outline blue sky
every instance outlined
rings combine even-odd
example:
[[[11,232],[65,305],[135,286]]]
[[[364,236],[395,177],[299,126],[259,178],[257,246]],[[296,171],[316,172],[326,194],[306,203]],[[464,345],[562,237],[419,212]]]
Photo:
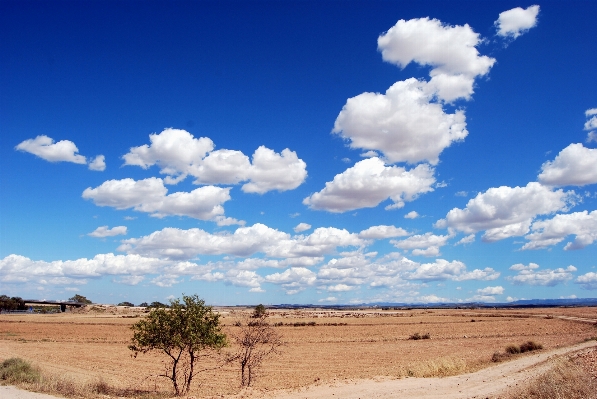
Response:
[[[211,304],[241,304],[477,301],[504,302],[522,298],[597,297],[597,94],[595,2],[410,2],[312,1],[184,2],[4,1],[0,3],[0,292],[30,298],[65,299],[77,293],[105,303],[154,301],[196,292]]]

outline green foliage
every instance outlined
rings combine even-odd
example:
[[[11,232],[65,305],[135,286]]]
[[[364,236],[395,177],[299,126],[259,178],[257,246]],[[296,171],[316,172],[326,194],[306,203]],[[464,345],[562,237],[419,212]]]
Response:
[[[252,315],[253,318],[260,318],[266,315],[266,309],[264,305],[260,304],[256,306]]]
[[[117,305],[118,306],[123,306],[134,307],[134,304],[130,302],[126,301],[124,302],[122,302]]]
[[[10,384],[21,383],[31,383],[39,381],[40,377],[40,372],[23,359],[19,358],[11,358],[4,361],[0,364],[0,380],[6,381]]]
[[[84,296],[77,294],[67,300],[72,301],[79,302],[87,304],[92,304],[92,301],[88,299]]]
[[[141,302],[143,303],[139,304],[139,307],[149,307],[149,304],[146,302]]]
[[[0,310],[8,310],[6,311],[14,310],[26,310],[25,302],[22,298],[18,297],[9,297],[5,295],[0,295]]]
[[[170,307],[166,304],[164,304],[160,302],[156,301],[155,301],[146,307],[155,308],[165,308]]]
[[[208,352],[220,349],[227,345],[226,335],[222,332],[219,316],[196,295],[190,296],[183,295],[183,303],[178,299],[171,301],[170,308],[158,307],[152,310],[146,318],[136,323],[131,327],[134,332],[131,343],[128,348],[136,354],[154,351],[161,351],[169,357],[169,366],[166,374],[160,375],[172,381],[176,395],[188,394],[193,378],[197,373],[195,366],[201,352]]]

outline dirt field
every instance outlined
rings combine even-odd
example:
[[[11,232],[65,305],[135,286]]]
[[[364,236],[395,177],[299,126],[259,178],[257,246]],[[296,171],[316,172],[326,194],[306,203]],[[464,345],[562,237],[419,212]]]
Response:
[[[425,374],[428,365],[442,363],[450,374],[477,370],[491,364],[492,354],[510,344],[519,344],[529,340],[542,344],[546,350],[574,344],[597,335],[597,328],[589,323],[560,317],[597,319],[597,308],[552,308],[519,310],[422,310],[386,311],[272,311],[271,323],[285,323],[277,328],[286,343],[282,355],[267,362],[254,388],[262,390],[304,387],[309,385],[382,376],[391,378]],[[74,314],[44,315],[0,315],[0,360],[16,356],[24,358],[49,371],[67,375],[80,381],[104,380],[117,387],[169,390],[168,382],[151,377],[163,371],[162,356],[141,355],[135,360],[127,348],[131,336],[130,325],[139,320],[133,310],[112,308],[103,311]],[[238,393],[238,371],[229,366],[216,371],[203,373],[192,394],[198,397]],[[242,311],[225,308],[221,310],[226,331],[234,331],[234,322],[242,316]],[[408,340],[409,335],[430,333],[431,340]],[[315,326],[292,326],[303,322],[316,322]]]

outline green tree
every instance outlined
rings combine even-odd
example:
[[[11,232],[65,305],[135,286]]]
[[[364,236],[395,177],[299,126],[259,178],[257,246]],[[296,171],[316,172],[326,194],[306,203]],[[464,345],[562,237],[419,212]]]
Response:
[[[92,301],[88,299],[84,296],[77,294],[67,300],[72,301],[79,302],[87,304],[92,304]]]
[[[0,295],[0,310],[8,310],[6,311],[14,310],[26,310],[25,302],[22,298],[18,297],[9,297],[5,295]]]
[[[253,318],[260,318],[266,315],[266,309],[264,305],[260,304],[256,306],[252,315]]]
[[[134,332],[131,343],[128,347],[136,357],[138,353],[146,353],[152,351],[161,351],[169,357],[167,371],[159,376],[171,379],[176,396],[188,394],[193,378],[198,372],[195,366],[201,355],[207,356],[227,345],[226,335],[222,332],[219,316],[196,295],[188,296],[183,295],[182,302],[178,299],[171,301],[169,310],[162,307],[154,308],[146,318],[136,323],[131,327]]]
[[[117,304],[119,305],[116,306],[121,306],[134,307],[134,304],[130,302],[126,301],[122,302]]]
[[[153,308],[166,308],[169,306],[167,305],[157,301],[153,301],[148,307]]]
[[[148,303],[146,302],[141,302],[143,303],[139,304],[139,307],[149,307]]]

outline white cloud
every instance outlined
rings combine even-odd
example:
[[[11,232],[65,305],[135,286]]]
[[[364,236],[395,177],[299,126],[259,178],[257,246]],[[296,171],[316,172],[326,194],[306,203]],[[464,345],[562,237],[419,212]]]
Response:
[[[385,209],[401,208],[405,201],[412,201],[422,194],[433,190],[432,185],[435,181],[433,168],[426,164],[422,164],[410,170],[395,166],[386,166],[382,160],[374,157],[360,161],[342,173],[335,176],[333,182],[327,182],[325,188],[304,199],[303,203],[313,209],[340,213],[356,209],[374,207],[388,198],[394,202]]]
[[[415,219],[419,217],[420,216],[416,211],[412,211],[403,216],[405,217],[403,218],[411,219]]]
[[[324,298],[318,300],[318,302],[336,302],[339,300],[335,297],[331,296]]]
[[[356,287],[343,284],[338,284],[331,286],[327,287],[327,290],[330,292],[344,292],[353,290]]]
[[[390,241],[395,247],[408,250],[412,250],[413,255],[431,256],[435,256],[439,255],[439,248],[447,244],[447,242],[453,235],[435,235],[429,232],[422,235],[414,235],[403,240],[392,240]]]
[[[378,38],[378,48],[381,52],[384,60],[403,68],[412,62],[433,67],[430,72],[431,79],[430,85],[434,87],[440,99],[450,102],[458,98],[464,97],[468,99],[473,92],[473,85],[475,77],[487,74],[496,60],[486,56],[480,56],[476,48],[481,42],[480,36],[467,25],[461,26],[450,26],[436,19],[420,18],[406,21],[401,19],[391,28]]]
[[[499,17],[495,24],[498,29],[498,35],[506,37],[516,38],[525,33],[530,29],[536,26],[537,22],[537,18],[540,8],[538,5],[534,5],[525,9],[517,7],[499,14]]]
[[[261,145],[253,155],[252,160],[253,162],[249,172],[250,181],[242,186],[243,192],[262,194],[266,192],[274,190],[283,191],[294,189],[304,182],[307,176],[306,163],[297,157],[297,153],[286,148],[279,154]]]
[[[103,171],[106,169],[105,156],[103,155],[98,155],[93,159],[89,162],[88,167],[90,170],[97,171]]]
[[[224,215],[223,203],[230,200],[229,189],[212,186],[204,186],[189,192],[178,192],[167,195],[167,189],[164,185],[162,179],[154,177],[137,181],[129,178],[118,180],[109,180],[94,188],[86,188],[81,196],[85,199],[91,199],[97,206],[109,206],[121,210],[130,208],[142,212],[146,212],[155,217],[161,217],[174,215],[191,217],[202,220],[226,220],[217,218]]]
[[[219,255],[226,254],[245,257],[260,252],[269,257],[286,258],[293,258],[304,265],[309,257],[318,260],[322,255],[333,253],[337,247],[356,246],[362,246],[366,243],[356,235],[345,230],[333,228],[317,228],[311,235],[290,237],[288,234],[258,223],[252,226],[239,228],[233,233],[212,234],[197,228],[185,230],[174,228],[166,228],[144,237],[125,240],[118,250],[164,258],[179,259],[190,259],[199,254],[208,255]]]
[[[439,154],[453,142],[463,140],[467,134],[464,110],[457,110],[454,114],[445,113],[441,104],[431,102],[435,96],[429,89],[428,83],[411,78],[404,81],[397,82],[388,89],[385,94],[367,92],[347,100],[335,122],[333,132],[350,141],[350,147],[381,151],[390,163],[399,162],[417,163],[425,160],[434,165],[439,162]]]
[[[160,287],[170,287],[181,282],[181,280],[177,280],[178,276],[176,275],[160,275],[151,280],[151,284],[152,283]]]
[[[468,196],[468,192],[466,191],[459,191],[455,193],[455,196],[465,197]]]
[[[298,233],[311,229],[312,226],[309,224],[300,222],[297,226],[295,226],[293,230],[297,233]]]
[[[554,286],[572,279],[572,273],[578,270],[573,266],[569,266],[566,268],[558,268],[554,270],[548,269],[539,270],[539,265],[532,263],[527,266],[521,264],[517,264],[510,267],[510,270],[518,271],[518,275],[506,277],[507,279],[517,285],[527,285],[550,286]]]
[[[398,228],[392,225],[380,225],[376,226],[373,226],[360,232],[358,237],[365,239],[381,239],[395,237],[407,236],[411,234],[402,228]]]
[[[417,298],[418,302],[425,303],[431,303],[450,302],[449,298],[440,297],[434,294],[430,294],[432,295],[421,296]]]
[[[144,257],[137,255],[116,255],[110,253],[106,254],[99,254],[91,259],[84,258],[73,260],[48,262],[44,261],[35,261],[23,256],[12,254],[0,260],[0,281],[7,282],[26,282],[55,277],[85,278],[98,277],[105,275],[134,276],[157,273],[163,269],[168,263],[155,258]]]
[[[567,214],[560,214],[555,216],[551,219],[543,220],[534,222],[531,227],[533,232],[524,237],[531,241],[523,245],[522,249],[540,249],[555,245],[562,241],[569,235],[575,235],[574,241],[567,243],[563,250],[568,250],[581,249],[597,240],[597,211],[587,212],[589,211],[584,211]]]
[[[405,278],[412,280],[421,280],[426,282],[433,281],[453,280],[455,281],[474,280],[492,280],[496,278],[495,275],[499,276],[499,274],[490,268],[486,268],[484,272],[477,269],[470,273],[466,271],[466,266],[463,262],[457,261],[450,262],[443,259],[438,259],[433,263],[419,264],[414,271],[406,274]]]
[[[305,162],[298,158],[296,153],[288,149],[284,149],[280,154],[261,145],[254,153],[251,164],[248,156],[239,151],[226,149],[214,150],[215,146],[212,140],[206,137],[196,138],[185,130],[168,128],[158,134],[149,135],[151,144],[131,148],[129,152],[123,156],[126,165],[135,165],[146,169],[153,165],[161,166],[161,173],[169,176],[164,180],[168,184],[175,184],[190,175],[196,178],[195,184],[238,184],[242,182],[247,182],[241,188],[245,192],[262,194],[273,190],[284,191],[294,189],[304,182],[307,175]]]
[[[585,113],[585,114],[588,119],[585,124],[584,127],[585,130],[590,130],[597,129],[597,108],[592,108],[594,109],[588,109]]]
[[[484,288],[476,290],[477,294],[482,295],[502,295],[504,292],[504,288],[501,286],[489,286]]]
[[[272,283],[281,285],[288,295],[295,294],[314,284],[316,280],[316,274],[307,268],[297,267],[292,267],[281,273],[276,273],[265,276],[265,281]]]
[[[56,143],[55,144],[53,139],[45,135],[41,135],[33,139],[29,139],[22,142],[15,147],[16,150],[27,152],[35,155],[49,162],[70,162],[80,164],[86,164],[86,157],[78,154],[78,149],[74,143],[68,140],[62,140]]]
[[[597,142],[597,131],[592,131],[588,133],[587,136],[586,142],[588,143],[593,142]]]
[[[553,161],[548,161],[541,166],[542,171],[538,177],[539,181],[544,184],[558,186],[564,186],[569,185],[582,186],[597,183],[597,149],[591,149],[584,147],[581,143],[571,144],[560,152]]]
[[[144,280],[146,278],[143,276],[123,276],[121,277],[112,281],[121,284],[129,285],[133,286],[138,284]]]
[[[580,285],[583,289],[592,290],[597,290],[597,273],[591,272],[585,274],[584,275],[578,276],[575,282]]]
[[[455,244],[453,245],[464,245],[472,243],[475,241],[475,235],[474,233],[464,237]]]
[[[101,226],[97,228],[92,232],[87,234],[87,235],[92,237],[101,238],[127,234],[127,226],[116,226],[111,229],[108,228],[108,226]]]
[[[536,182],[529,182],[526,187],[510,187],[504,186],[488,189],[485,193],[480,193],[474,198],[469,200],[465,209],[455,208],[449,211],[445,219],[440,219],[435,226],[441,228],[449,227],[467,233],[474,233],[482,230],[486,230],[483,240],[491,242],[513,236],[520,236],[527,233],[533,218],[538,215],[549,214],[561,210],[565,210],[576,198],[574,191],[553,190]]]

